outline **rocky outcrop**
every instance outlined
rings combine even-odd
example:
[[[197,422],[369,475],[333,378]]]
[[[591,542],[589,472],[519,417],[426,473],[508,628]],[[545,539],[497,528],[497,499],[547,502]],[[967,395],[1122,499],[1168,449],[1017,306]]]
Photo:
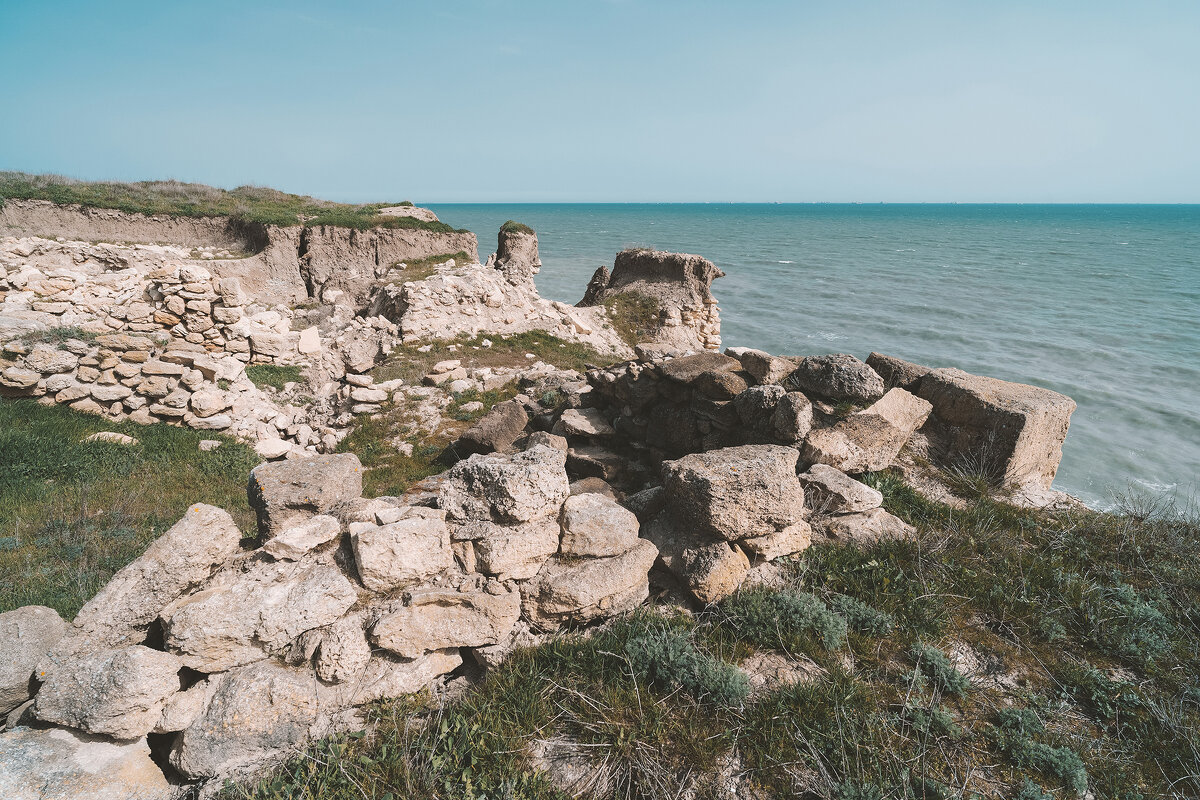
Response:
[[[658,305],[657,327],[645,332],[643,340],[648,347],[673,352],[717,351],[720,347],[720,322],[717,302],[711,291],[711,283],[725,274],[709,261],[701,256],[643,249],[625,250],[617,255],[611,273],[603,266],[595,273],[579,306],[584,307],[602,305],[623,294],[645,298]]]
[[[542,265],[538,252],[538,241],[536,233],[527,226],[510,221],[502,226],[498,234],[497,250],[488,258],[486,265],[500,271],[508,282],[514,285],[532,285],[534,276],[539,272]]]

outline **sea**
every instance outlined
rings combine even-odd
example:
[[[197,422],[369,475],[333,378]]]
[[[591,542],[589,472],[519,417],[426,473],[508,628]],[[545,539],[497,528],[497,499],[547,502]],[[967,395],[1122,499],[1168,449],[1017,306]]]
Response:
[[[543,267],[536,280],[543,297],[577,303],[592,273],[626,247],[643,246],[705,255],[727,274],[712,287],[721,307],[723,344],[759,348],[775,354],[885,353],[930,366],[953,366],[975,373],[1046,387],[1071,396],[1077,403],[1055,486],[1103,509],[1125,495],[1173,495],[1181,502],[1195,499],[1200,481],[1200,205],[738,204],[437,204],[430,206],[443,221],[478,233],[481,259],[495,249],[496,231],[511,218],[537,230]]]

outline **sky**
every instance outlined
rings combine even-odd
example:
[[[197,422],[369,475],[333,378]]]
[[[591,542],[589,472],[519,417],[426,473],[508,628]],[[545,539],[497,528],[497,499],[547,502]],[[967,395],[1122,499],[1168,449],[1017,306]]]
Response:
[[[257,184],[342,201],[489,202],[1200,202],[1200,3],[1194,0],[945,2],[625,0],[306,2],[0,0],[0,168],[117,180],[173,178],[222,186]]]

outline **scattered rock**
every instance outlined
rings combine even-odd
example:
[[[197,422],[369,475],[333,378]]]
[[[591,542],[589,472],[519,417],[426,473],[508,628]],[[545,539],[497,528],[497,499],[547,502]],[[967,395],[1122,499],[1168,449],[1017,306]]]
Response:
[[[296,561],[315,548],[336,538],[341,533],[341,526],[336,518],[326,515],[318,515],[284,531],[266,542],[262,550],[278,560]]]
[[[454,562],[444,511],[419,507],[409,507],[401,520],[382,526],[371,526],[357,532],[351,525],[353,551],[360,578],[364,586],[373,591],[386,591],[410,585],[450,568]]]
[[[875,508],[863,512],[837,515],[820,520],[817,525],[828,537],[836,541],[842,541],[859,546],[867,546],[881,540],[913,538],[916,533],[914,528],[881,508]]]
[[[439,502],[451,520],[490,519],[501,522],[522,522],[555,513],[569,495],[569,483],[565,468],[566,452],[538,445],[513,455],[474,455],[452,467],[439,494]]]
[[[116,432],[106,431],[101,431],[87,436],[82,440],[85,442],[99,442],[115,444],[125,446],[134,446],[138,444],[138,440],[134,437]]]
[[[465,455],[498,452],[510,452],[515,441],[523,434],[529,418],[521,404],[514,401],[506,401],[495,406],[460,437],[455,449]]]
[[[632,549],[618,556],[581,560],[552,557],[535,578],[521,586],[525,614],[532,623],[543,629],[555,629],[569,621],[582,622],[631,610],[648,598],[648,573],[657,556],[657,550],[651,542],[640,538]]]

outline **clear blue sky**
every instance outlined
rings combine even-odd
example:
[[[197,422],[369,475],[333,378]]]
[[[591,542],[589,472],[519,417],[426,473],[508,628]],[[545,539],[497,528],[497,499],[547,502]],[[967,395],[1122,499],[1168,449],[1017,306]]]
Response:
[[[1200,202],[1200,2],[1020,1],[807,2],[596,0],[396,2],[163,2],[0,0],[0,168],[115,179],[175,178],[227,186],[255,183],[342,200],[495,201],[899,201]]]

